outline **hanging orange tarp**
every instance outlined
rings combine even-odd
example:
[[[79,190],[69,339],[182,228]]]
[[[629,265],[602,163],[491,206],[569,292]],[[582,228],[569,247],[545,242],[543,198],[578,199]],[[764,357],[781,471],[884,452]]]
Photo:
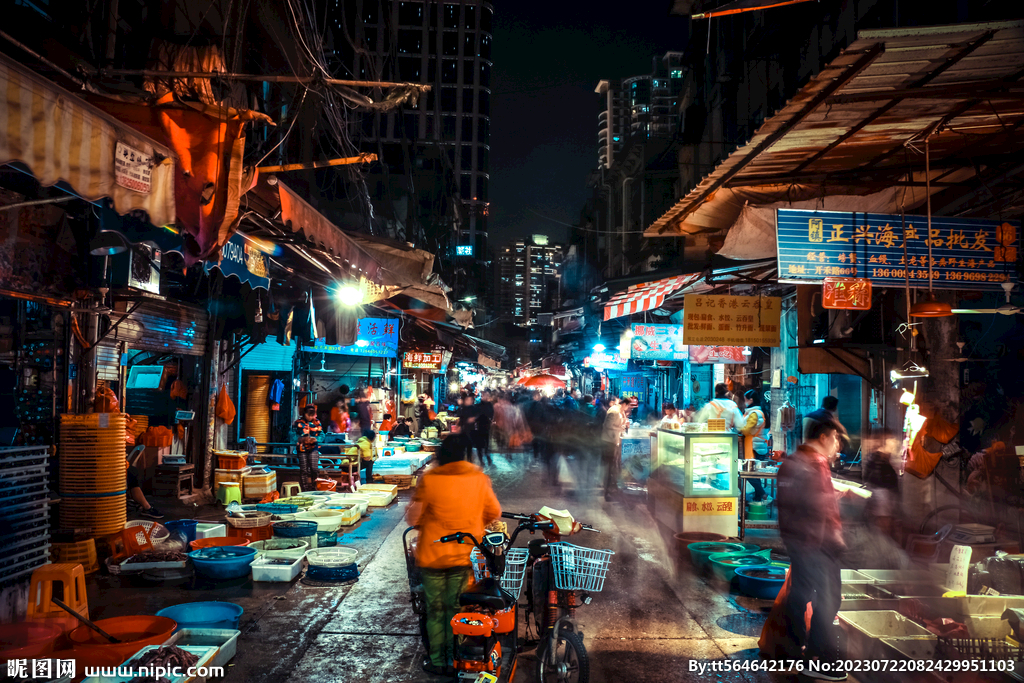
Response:
[[[244,124],[255,120],[270,122],[269,117],[258,112],[176,101],[168,94],[150,104],[127,102],[94,96],[89,98],[91,103],[119,120],[165,144],[173,150],[179,161],[175,168],[175,182],[176,224],[182,231],[186,263],[207,259],[218,260],[220,251],[237,229],[240,198],[256,179],[253,172],[246,173],[243,168]]]

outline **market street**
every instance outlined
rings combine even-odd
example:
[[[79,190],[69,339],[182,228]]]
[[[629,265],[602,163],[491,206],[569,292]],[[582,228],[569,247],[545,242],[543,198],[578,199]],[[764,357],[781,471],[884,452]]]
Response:
[[[339,544],[360,549],[360,581],[348,586],[316,587],[303,580],[289,584],[237,582],[210,590],[150,586],[148,590],[89,591],[94,619],[128,612],[149,613],[179,602],[215,599],[232,601],[244,606],[237,654],[224,679],[227,683],[255,681],[395,683],[440,680],[423,673],[416,618],[411,611],[401,537],[406,525],[402,516],[410,494],[406,492],[388,508],[374,508],[358,527],[340,536]],[[543,505],[570,510],[576,518],[601,529],[602,533],[573,537],[570,541],[615,551],[605,589],[578,613],[591,661],[591,680],[696,681],[705,678],[689,671],[689,660],[757,659],[756,643],[769,603],[735,595],[686,569],[676,576],[670,554],[645,509],[605,503],[596,490],[579,496],[567,485],[563,494],[543,484],[543,467],[529,467],[533,455],[496,455],[489,471],[504,511],[534,512]],[[533,650],[521,658],[516,681],[533,681]],[[725,681],[769,681],[765,674],[721,674],[715,679]],[[101,577],[104,587],[130,580]]]

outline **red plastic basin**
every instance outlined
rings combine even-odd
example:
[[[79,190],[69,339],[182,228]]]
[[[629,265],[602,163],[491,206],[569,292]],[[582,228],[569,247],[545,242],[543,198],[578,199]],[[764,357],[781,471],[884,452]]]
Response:
[[[63,630],[59,624],[42,621],[27,621],[18,623],[0,624],[0,659],[10,659],[37,658],[50,653],[54,650],[56,640],[63,634]]]
[[[123,662],[147,645],[160,645],[172,635],[177,626],[175,620],[164,617],[141,615],[109,618],[93,622],[101,629],[110,635],[126,642],[120,643],[111,643],[87,626],[79,626],[68,635],[74,649],[97,649],[118,654]]]

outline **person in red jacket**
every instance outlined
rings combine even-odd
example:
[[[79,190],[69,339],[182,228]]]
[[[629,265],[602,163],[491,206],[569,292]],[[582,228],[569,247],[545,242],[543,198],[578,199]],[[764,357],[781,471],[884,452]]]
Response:
[[[838,640],[833,624],[841,603],[841,575],[839,558],[845,547],[836,493],[832,484],[830,464],[838,452],[840,444],[839,427],[834,421],[816,421],[809,426],[804,442],[779,467],[777,500],[780,532],[791,561],[789,592],[785,610],[787,645],[786,659],[818,660],[831,666],[840,660]],[[833,670],[828,672],[805,669],[804,674],[811,678],[828,681],[846,680],[846,673]],[[805,615],[808,602],[813,608],[810,629],[806,628]]]
[[[421,476],[407,514],[408,523],[419,528],[415,558],[422,574],[427,613],[426,619],[430,653],[422,668],[429,673],[438,674],[451,673],[453,638],[450,621],[459,610],[459,595],[467,590],[473,576],[470,557],[473,546],[468,543],[436,543],[441,537],[459,532],[469,533],[479,540],[484,534],[486,525],[500,517],[501,509],[492,487],[490,478],[477,466],[465,461],[470,442],[464,434],[447,436],[437,455],[437,465]]]

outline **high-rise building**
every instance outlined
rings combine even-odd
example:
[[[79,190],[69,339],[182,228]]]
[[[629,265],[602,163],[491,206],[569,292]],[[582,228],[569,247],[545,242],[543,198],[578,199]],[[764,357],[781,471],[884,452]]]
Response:
[[[679,102],[684,85],[683,53],[669,52],[652,60],[652,73],[620,80],[601,80],[594,92],[604,96],[599,115],[598,137],[599,143],[599,166],[609,168],[630,136],[671,138],[677,126]]]
[[[498,300],[501,312],[510,316],[515,325],[525,327],[537,324],[539,313],[556,311],[561,302],[563,258],[563,246],[550,243],[546,235],[534,235],[531,240],[522,240],[503,246],[499,251],[499,267]]]
[[[362,138],[370,152],[382,147],[384,164],[405,168],[404,174],[433,172],[453,178],[447,195],[456,195],[463,209],[453,254],[457,259],[470,258],[478,263],[488,258],[487,237],[491,55],[492,5],[482,0],[447,0],[443,3],[424,0],[358,0],[342,5],[339,0],[337,11],[358,19],[346,25],[354,45],[352,75],[362,80],[385,80],[431,84],[433,89],[421,97],[418,107],[367,119]],[[409,207],[425,201],[414,198]]]

